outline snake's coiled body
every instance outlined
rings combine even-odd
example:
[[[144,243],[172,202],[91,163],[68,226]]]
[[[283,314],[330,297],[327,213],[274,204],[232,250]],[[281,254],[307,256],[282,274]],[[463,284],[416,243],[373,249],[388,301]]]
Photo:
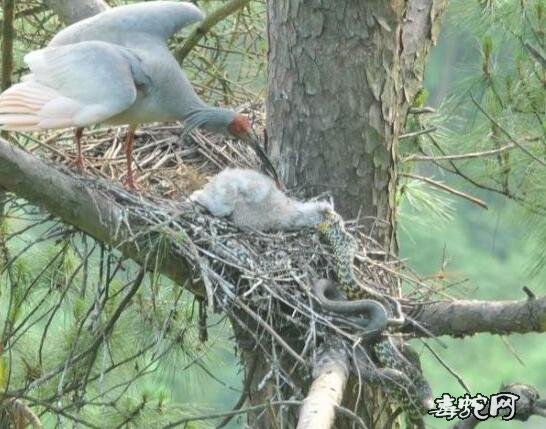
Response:
[[[313,292],[317,298],[322,308],[338,315],[347,316],[353,318],[354,323],[359,329],[359,334],[365,333],[376,334],[383,332],[387,328],[389,320],[387,312],[384,306],[376,300],[364,299],[350,301],[346,301],[344,296],[333,281],[325,279],[320,279],[312,285]]]
[[[421,420],[422,416],[426,413],[432,402],[432,393],[429,385],[422,373],[416,353],[404,343],[396,344],[391,335],[383,333],[372,346],[373,353],[378,363],[382,368],[377,369],[377,374],[373,375],[368,371],[371,381],[381,381],[384,388],[392,394],[405,412],[409,420],[415,422]],[[359,286],[354,272],[353,263],[357,248],[357,243],[353,236],[346,231],[341,216],[332,211],[326,214],[323,222],[318,225],[319,232],[332,248],[335,259],[337,280],[349,300],[374,298],[369,291]]]

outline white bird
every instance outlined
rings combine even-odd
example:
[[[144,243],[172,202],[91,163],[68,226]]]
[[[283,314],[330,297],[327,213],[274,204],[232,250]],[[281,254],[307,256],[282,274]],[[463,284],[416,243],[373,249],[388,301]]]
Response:
[[[324,201],[317,201],[303,202],[290,198],[277,188],[274,181],[268,177],[254,170],[233,168],[227,168],[215,176],[200,190],[196,191],[190,196],[191,200],[205,207],[215,217],[229,217],[237,226],[251,228],[259,230],[289,230],[307,227],[314,227],[324,220],[324,214],[333,210],[331,205]]]
[[[0,126],[6,130],[33,131],[59,128],[74,127],[78,153],[75,163],[81,171],[85,168],[81,147],[82,128],[98,123],[117,125],[129,125],[125,148],[127,165],[126,186],[136,189],[132,167],[132,150],[135,130],[138,124],[184,120],[186,131],[199,127],[215,132],[229,134],[249,141],[262,159],[272,168],[261,149],[247,117],[228,109],[209,106],[200,99],[168,48],[167,41],[178,30],[203,18],[202,12],[192,3],[168,1],[153,1],[113,8],[72,25],[59,32],[44,49],[31,52],[23,58],[32,73],[0,95]]]

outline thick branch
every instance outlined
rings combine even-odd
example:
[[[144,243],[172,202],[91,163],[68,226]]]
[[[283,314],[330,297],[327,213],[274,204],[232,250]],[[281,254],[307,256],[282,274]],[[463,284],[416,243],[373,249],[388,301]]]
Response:
[[[141,264],[152,249],[156,240],[153,232],[145,232],[143,221],[110,198],[77,178],[62,172],[36,157],[0,139],[0,187],[45,208],[48,212],[91,236],[101,243],[118,248],[125,256]],[[156,269],[181,285],[191,276],[190,264],[173,250],[162,249]],[[202,290],[194,286],[193,291],[202,296]],[[137,243],[129,238],[136,235],[140,235]]]
[[[336,347],[326,347],[318,357],[314,370],[314,380],[311,386],[308,394],[301,407],[297,429],[330,429],[334,423],[336,407],[340,405],[349,373],[349,366],[348,359],[342,348]]]
[[[186,58],[189,53],[197,44],[210,30],[214,26],[225,18],[243,7],[251,1],[249,0],[231,0],[220,7],[206,17],[188,36],[182,46],[174,51],[174,56],[180,63]]]
[[[470,300],[444,301],[423,305],[416,320],[437,336],[446,335],[461,337],[478,333],[504,334],[517,333],[546,332],[546,296],[518,301],[486,301]],[[422,335],[419,330],[415,330],[418,335]]]
[[[90,17],[108,9],[108,5],[102,0],[44,0],[44,3],[57,14],[62,21],[67,24],[71,24],[86,18]]]

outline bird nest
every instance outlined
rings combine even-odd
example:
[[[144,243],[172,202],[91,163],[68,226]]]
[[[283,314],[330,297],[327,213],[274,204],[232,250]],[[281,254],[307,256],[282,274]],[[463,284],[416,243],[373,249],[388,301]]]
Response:
[[[166,237],[179,256],[191,264],[195,278],[203,284],[209,305],[226,313],[230,318],[272,362],[280,362],[282,356],[288,354],[304,367],[314,361],[321,342],[335,333],[350,351],[363,346],[351,320],[322,311],[310,292],[310,285],[319,278],[335,278],[335,261],[330,248],[322,242],[314,229],[268,233],[238,229],[227,220],[213,217],[188,201],[188,195],[206,183],[207,178],[230,166],[257,168],[259,161],[252,149],[244,143],[220,136],[195,131],[185,137],[180,124],[143,127],[135,134],[134,159],[141,194],[137,195],[124,190],[120,184],[125,172],[124,142],[125,132],[124,128],[101,128],[86,132],[82,142],[88,173],[83,179],[105,196],[114,200],[127,211],[144,222],[150,231],[158,231]],[[360,249],[355,257],[355,272],[359,283],[387,296],[398,292],[402,283],[420,285],[419,280],[397,260],[385,254],[382,248],[358,226],[358,222],[349,220],[345,226],[358,240]],[[30,136],[26,149],[54,162],[69,166],[75,157],[76,151],[72,131],[50,133],[45,139],[38,140]],[[280,368],[281,377],[277,379],[277,387],[292,385],[290,373]],[[404,302],[405,308],[412,306],[409,293]],[[255,126],[260,129],[263,119],[258,117]]]

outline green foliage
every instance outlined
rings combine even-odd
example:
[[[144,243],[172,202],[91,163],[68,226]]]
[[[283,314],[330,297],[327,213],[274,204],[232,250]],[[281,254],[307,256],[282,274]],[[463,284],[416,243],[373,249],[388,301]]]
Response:
[[[523,299],[522,287],[526,285],[538,295],[546,293],[546,274],[542,268],[546,266],[545,167],[534,158],[546,159],[544,125],[546,121],[546,68],[536,51],[545,53],[544,1],[490,1],[470,2],[458,0],[449,2],[448,18],[442,31],[440,45],[432,52],[427,71],[426,87],[431,91],[430,101],[437,111],[432,114],[409,115],[406,132],[436,128],[436,131],[400,142],[400,157],[406,160],[400,167],[401,173],[415,173],[440,180],[453,188],[483,199],[490,208],[486,211],[451,196],[450,217],[438,216],[438,202],[426,194],[433,191],[425,189],[417,203],[406,179],[401,179],[401,207],[399,231],[401,254],[431,285],[438,281],[445,289],[440,292],[456,298],[501,299]],[[538,335],[512,336],[508,339],[495,336],[482,335],[462,340],[442,338],[448,345],[447,351],[429,342],[441,356],[470,386],[472,393],[497,393],[502,382],[524,382],[534,385],[542,392],[546,391],[546,380],[543,369],[545,349]],[[423,365],[436,397],[445,392],[460,396],[465,392],[427,350],[423,349]],[[509,427],[534,428],[542,424],[536,417],[526,423],[510,422]],[[453,423],[429,418],[426,424],[439,428],[450,428]],[[479,425],[485,429],[501,427],[496,420]],[[428,157],[426,161],[412,161],[416,157]],[[455,158],[461,154],[476,154],[463,158]],[[530,277],[530,267],[535,267],[534,277]],[[528,150],[532,156],[522,151],[517,144]]]
[[[398,192],[401,253],[426,280],[442,279],[454,297],[521,298],[521,285],[530,285],[537,293],[544,292],[546,257],[546,168],[535,159],[546,159],[546,98],[545,45],[546,13],[544,1],[451,0],[439,47],[430,55],[425,86],[413,100],[413,108],[435,107],[435,113],[409,114],[405,134],[435,129],[400,141],[400,179]],[[105,249],[52,222],[43,222],[43,214],[23,211],[14,200],[0,228],[0,237],[12,237],[7,243],[8,252],[0,260],[0,389],[15,390],[30,386],[32,405],[44,413],[44,426],[71,425],[70,417],[61,417],[36,405],[46,400],[100,427],[155,427],[186,416],[206,413],[211,408],[226,410],[234,403],[233,393],[240,385],[231,348],[229,328],[221,318],[211,330],[212,341],[206,346],[199,342],[191,299],[155,272],[146,277],[110,332],[107,327],[138,276],[139,267],[121,259],[114,249]],[[253,10],[244,10],[217,26],[183,64],[204,97],[223,103],[240,103],[242,93],[256,98],[263,93],[266,44],[262,29],[266,5],[253,3]],[[546,392],[546,380],[543,369],[544,351],[535,337],[513,338],[514,347],[522,352],[527,368],[520,368],[499,338],[482,336],[467,341],[451,340],[442,357],[455,366],[476,392],[495,392],[502,381],[524,381]],[[26,72],[21,59],[25,51],[42,47],[61,24],[47,9],[17,21],[15,80]],[[445,390],[458,395],[462,390],[425,351],[424,367],[437,395]],[[415,175],[427,176],[485,200],[491,209],[486,212],[415,179]],[[161,259],[170,231],[159,232],[154,257]],[[443,157],[462,154],[479,154],[463,159],[415,161],[412,156]],[[223,2],[203,1],[199,5],[210,12]],[[19,12],[39,2],[18,2]],[[182,34],[173,40],[173,47],[185,42]],[[185,427],[208,427],[202,421]],[[379,135],[366,141],[381,143]],[[183,244],[185,237],[181,234],[174,238]],[[434,427],[446,427],[437,420],[433,421]],[[532,266],[536,277],[527,277]],[[479,427],[496,427],[494,422]],[[523,145],[533,156],[521,151]],[[9,343],[10,355],[3,350]]]
[[[427,101],[429,97],[429,93],[426,88],[421,88],[417,93],[416,95],[413,103],[413,107],[419,108],[425,106]]]
[[[122,312],[118,311],[130,289],[138,279],[139,267],[128,261],[122,261],[114,250],[104,249],[57,223],[41,221],[41,217],[26,216],[19,203],[6,205],[6,216],[11,219],[3,237],[11,237],[7,243],[10,255],[17,255],[9,275],[1,273],[3,280],[0,301],[0,337],[10,350],[8,356],[0,344],[0,389],[10,391],[29,388],[29,401],[52,401],[67,408],[65,417],[45,414],[43,421],[46,427],[54,427],[58,418],[66,425],[70,424],[73,407],[77,404],[77,416],[87,422],[102,427],[160,427],[170,421],[195,414],[205,413],[204,409],[194,409],[192,381],[197,375],[194,368],[205,369],[216,364],[211,347],[221,350],[224,334],[221,324],[211,330],[212,341],[205,347],[199,342],[192,302],[180,288],[154,273],[144,277],[137,293]],[[203,423],[196,427],[208,427],[208,423]],[[54,235],[62,238],[53,241]],[[205,385],[202,380],[197,385]]]

